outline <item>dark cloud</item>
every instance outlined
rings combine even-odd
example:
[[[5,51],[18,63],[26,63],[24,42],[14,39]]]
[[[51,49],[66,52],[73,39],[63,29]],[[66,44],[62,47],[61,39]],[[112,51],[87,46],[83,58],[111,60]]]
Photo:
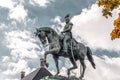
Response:
[[[8,23],[8,20],[7,20],[9,12],[9,9],[5,8],[1,8],[0,6],[0,23]]]
[[[94,54],[97,56],[101,57],[107,55],[105,56],[112,57],[120,57],[120,54],[118,52],[114,51],[110,51],[102,49],[98,49],[94,51]]]
[[[37,25],[42,25],[44,26],[52,24],[50,21],[50,19],[54,18],[55,16],[59,16],[63,17],[68,13],[70,13],[73,17],[73,15],[78,14],[82,11],[83,8],[87,8],[89,7],[94,3],[95,3],[96,0],[56,0],[50,4],[47,4],[49,5],[45,8],[37,6],[30,5],[29,3],[25,3],[24,5],[27,10],[28,8],[28,16],[32,19],[36,18],[37,21],[36,22]]]

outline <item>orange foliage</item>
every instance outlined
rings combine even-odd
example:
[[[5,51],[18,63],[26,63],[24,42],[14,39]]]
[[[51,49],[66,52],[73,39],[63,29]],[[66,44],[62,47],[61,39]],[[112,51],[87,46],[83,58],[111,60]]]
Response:
[[[120,2],[120,0],[99,0],[97,4],[98,4],[99,8],[101,5],[103,7],[102,14],[103,12],[103,17],[104,15],[107,19],[109,15],[110,16],[112,17],[112,11],[115,9],[119,8]]]
[[[119,12],[119,17],[115,20],[114,21],[114,28],[110,35],[111,35],[111,39],[113,40],[117,38],[120,38],[120,14]]]
[[[110,16],[111,18],[112,16],[112,12],[114,9],[118,9],[120,5],[120,0],[99,0],[97,4],[98,4],[99,7],[103,6],[101,7],[103,7],[102,12],[104,17],[107,18]],[[115,20],[114,21],[114,28],[110,34],[111,38],[111,40],[113,40],[117,38],[120,38],[120,14],[119,12],[119,17]]]

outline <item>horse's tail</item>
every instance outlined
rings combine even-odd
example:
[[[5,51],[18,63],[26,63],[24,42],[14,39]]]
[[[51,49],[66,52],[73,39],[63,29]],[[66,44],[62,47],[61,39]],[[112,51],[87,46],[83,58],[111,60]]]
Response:
[[[94,60],[92,56],[92,52],[90,48],[88,46],[87,49],[87,54],[88,60],[89,60],[91,64],[94,69],[96,68],[95,65]]]

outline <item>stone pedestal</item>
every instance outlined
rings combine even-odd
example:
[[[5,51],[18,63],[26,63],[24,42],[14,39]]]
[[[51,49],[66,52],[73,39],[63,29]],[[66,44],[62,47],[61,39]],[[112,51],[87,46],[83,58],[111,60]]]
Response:
[[[63,76],[62,76],[58,75],[60,76],[55,76],[49,77],[46,79],[44,80],[80,80],[80,79],[74,76],[71,76],[70,78]]]

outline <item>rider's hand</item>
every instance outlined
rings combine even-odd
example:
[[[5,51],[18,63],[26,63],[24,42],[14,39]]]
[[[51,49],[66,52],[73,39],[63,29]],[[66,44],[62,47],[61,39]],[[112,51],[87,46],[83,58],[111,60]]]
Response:
[[[60,32],[63,34],[64,32],[65,31]]]
[[[61,35],[64,36],[65,31],[61,31]]]

